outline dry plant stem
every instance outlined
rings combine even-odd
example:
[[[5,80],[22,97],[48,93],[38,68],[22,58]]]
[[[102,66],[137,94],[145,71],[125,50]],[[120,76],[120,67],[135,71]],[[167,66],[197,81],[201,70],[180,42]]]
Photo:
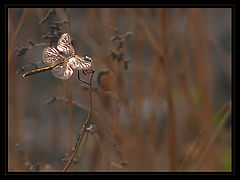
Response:
[[[111,128],[109,126],[111,119],[111,117],[107,114],[101,114],[104,112],[102,112],[103,110],[101,109],[97,111],[94,111],[94,115],[95,114],[97,119],[101,121],[101,122],[105,127],[108,132],[111,132]],[[66,102],[67,104],[68,100],[66,97],[51,97],[47,100],[46,100],[45,104],[51,103],[51,102],[56,100],[56,102],[61,102],[59,101]],[[90,108],[84,105],[79,103],[78,101],[74,100],[73,101],[73,105],[74,105],[81,109],[88,111],[90,111]],[[95,105],[98,101],[99,102],[97,94],[94,99],[96,100]],[[99,105],[98,105],[98,106],[102,107]],[[110,137],[112,137],[111,135]]]
[[[73,108],[72,93],[72,79],[70,78],[66,83],[64,82],[65,87],[67,92],[68,104],[69,121],[68,141],[69,145],[68,143],[68,157],[70,157],[72,149],[72,124],[73,114],[72,116],[73,112]]]
[[[140,28],[140,29],[145,35],[149,41],[150,44],[158,55],[161,56],[162,56],[163,52],[158,41],[158,40],[149,29],[147,25],[143,19],[138,17],[135,10],[133,8],[130,14],[130,11],[126,11],[126,12],[129,16],[130,17],[134,19]]]
[[[89,123],[92,112],[92,81],[94,73],[94,69],[91,74],[89,86],[90,86],[89,89],[89,94],[90,108],[88,116],[82,128],[82,129],[81,133],[82,132],[78,142],[77,141],[77,145],[68,162],[65,167],[64,166],[63,172],[66,172],[68,170],[70,166],[73,162],[73,160],[78,150],[84,135],[88,124]]]
[[[170,57],[168,53],[168,45],[167,40],[169,29],[167,25],[166,10],[167,9],[162,9],[159,13],[159,14],[161,21],[162,30],[163,42],[163,63],[166,76],[166,90],[168,106],[169,130],[168,128],[169,134],[169,160],[170,158],[169,168],[172,172],[176,170],[176,149],[177,151],[176,144],[176,123],[174,107],[173,99],[172,94],[173,89],[172,86],[172,66]]]
[[[166,85],[167,87],[167,96],[168,106],[169,124],[170,122],[169,131],[169,148],[170,162],[169,166],[170,170],[174,171],[176,168],[176,152],[176,124],[174,108],[172,95],[171,72],[170,72],[167,77]],[[169,67],[167,67],[167,73],[169,71]],[[167,62],[167,66],[169,65],[169,62]]]
[[[160,61],[164,67],[163,71],[164,69],[167,78],[166,83],[166,89],[168,105],[169,125],[169,160],[170,158],[169,169],[173,172],[176,168],[176,122],[174,109],[174,105],[172,95],[172,86],[171,81],[172,77],[170,60],[168,55],[167,44],[168,29],[166,29],[166,23],[167,25],[166,18],[166,11],[164,8],[163,10],[159,12],[159,14],[161,21],[162,35],[163,39],[162,46],[161,43],[159,43],[158,39],[149,29],[147,25],[143,20],[138,17],[134,9],[130,14],[127,10],[128,15],[134,19],[139,26],[142,31],[146,36],[149,41],[150,44],[158,55],[160,59]]]
[[[88,130],[84,141],[83,146],[77,157],[74,159],[74,163],[75,165],[74,169],[76,169],[77,165],[76,167],[78,161],[80,158],[82,154],[85,149],[88,139],[89,132]]]
[[[86,146],[88,139],[89,132],[87,132],[84,143],[83,142],[83,147],[81,151],[82,152],[79,152],[78,156],[76,158],[76,162],[79,160]]]
[[[13,52],[15,45],[15,43],[18,37],[22,26],[27,14],[28,14],[28,9],[24,9],[24,11],[19,23],[15,32],[13,39],[10,44],[9,53],[10,51],[8,58],[9,62],[12,58],[12,56],[14,53],[13,54],[14,50]]]
[[[210,129],[212,125],[218,116],[222,113],[228,108],[230,108],[231,102],[230,100],[229,102],[225,103],[222,107],[212,119],[205,126],[200,132],[196,139],[195,139],[193,144],[188,151],[185,157],[181,163],[178,168],[178,172],[179,171],[183,170],[185,166],[190,158],[192,153],[199,145],[201,141],[202,137],[203,134]]]
[[[208,142],[207,142],[205,147],[200,156],[195,166],[195,169],[198,170],[201,168],[204,163],[210,149],[214,142],[218,136],[223,127],[223,126],[227,120],[231,113],[231,107],[229,107],[229,108],[223,119],[220,124],[215,130],[212,135],[208,140]]]
[[[16,143],[16,147],[19,153],[20,153],[24,160],[24,164],[28,165],[28,169],[32,170],[35,166],[36,169],[37,170],[36,166],[31,162],[27,156],[23,151],[20,145],[18,144],[20,143]]]
[[[8,89],[9,89],[8,93],[14,96],[11,98],[13,98],[12,105],[13,103],[12,109],[18,109],[17,106],[17,101],[16,101],[18,93],[17,89],[17,82],[16,75],[17,74],[13,73],[13,69],[15,72],[16,68],[16,62],[13,58],[14,54],[14,48],[20,32],[22,28],[24,22],[26,18],[29,11],[27,10],[29,9],[24,9],[24,11],[17,27],[17,28],[9,45],[10,46],[8,50],[8,66],[5,67],[8,67]],[[16,112],[12,113],[9,113],[9,120],[13,118],[12,116],[14,116],[14,127],[12,130],[13,133],[14,131],[13,140],[15,142],[21,141],[20,140],[21,133],[19,127],[21,127],[21,122],[19,118],[19,114],[17,110]],[[20,162],[17,158],[17,157],[13,157],[14,159],[16,158],[17,160],[14,164],[15,169],[16,168],[19,168]],[[11,122],[12,121],[8,122],[11,123]]]

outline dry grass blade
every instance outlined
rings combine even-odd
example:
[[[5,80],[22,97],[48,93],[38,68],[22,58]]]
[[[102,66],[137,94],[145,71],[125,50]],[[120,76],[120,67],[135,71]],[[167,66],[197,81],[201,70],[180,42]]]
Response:
[[[178,168],[178,171],[182,171],[191,157],[191,155],[196,149],[199,145],[202,139],[202,135],[211,128],[217,117],[221,114],[227,109],[228,109],[228,113],[225,116],[224,120],[223,120],[220,122],[224,124],[230,112],[231,102],[231,101],[223,105],[222,107],[217,113],[204,127],[200,132],[196,139],[195,138],[194,142],[190,148],[185,156],[185,157],[181,163]],[[217,132],[215,129],[215,137],[216,135],[219,130]],[[223,126],[221,125],[221,127],[219,125],[218,130]],[[214,140],[213,138],[217,138],[212,136],[212,138]],[[211,141],[212,144],[212,139]],[[201,156],[204,157],[203,155]],[[202,159],[204,158],[200,158]],[[205,150],[206,152],[206,149]]]
[[[195,165],[195,168],[193,169],[199,170],[205,161],[206,158],[208,154],[208,152],[216,139],[223,128],[224,125],[228,119],[231,114],[231,104],[229,104],[229,108],[228,110],[221,121],[217,128],[216,128],[206,144],[205,148],[202,152],[198,160]]]

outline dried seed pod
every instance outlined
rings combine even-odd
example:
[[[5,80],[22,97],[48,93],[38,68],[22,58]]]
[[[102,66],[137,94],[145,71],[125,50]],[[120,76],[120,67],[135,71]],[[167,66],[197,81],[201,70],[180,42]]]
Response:
[[[35,42],[34,44],[33,40],[29,39],[27,41],[31,46],[35,46]]]
[[[23,47],[19,49],[17,48],[16,47],[17,51],[17,54],[15,55],[20,56],[24,54],[28,51],[29,48],[27,47]]]

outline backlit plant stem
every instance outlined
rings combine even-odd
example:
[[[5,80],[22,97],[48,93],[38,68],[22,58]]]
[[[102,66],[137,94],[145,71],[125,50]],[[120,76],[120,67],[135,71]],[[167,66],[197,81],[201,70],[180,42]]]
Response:
[[[81,132],[82,132],[80,137],[78,141],[75,149],[73,153],[65,167],[64,166],[63,172],[66,172],[69,168],[70,166],[73,162],[73,160],[79,148],[84,135],[88,124],[90,120],[92,112],[92,81],[94,73],[94,69],[91,74],[89,86],[89,94],[90,108],[88,116],[82,128]]]

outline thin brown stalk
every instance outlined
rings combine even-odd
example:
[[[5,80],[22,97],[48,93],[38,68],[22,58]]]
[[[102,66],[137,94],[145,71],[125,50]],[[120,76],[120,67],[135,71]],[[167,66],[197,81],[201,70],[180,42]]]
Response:
[[[172,172],[176,170],[176,149],[177,151],[176,144],[176,120],[175,116],[173,99],[172,94],[173,89],[172,86],[172,67],[171,60],[169,55],[167,38],[168,34],[169,28],[167,25],[166,9],[161,9],[163,10],[159,11],[159,15],[161,20],[163,43],[163,55],[162,60],[163,70],[165,71],[166,77],[166,90],[168,109],[169,127],[168,131],[169,135],[169,157],[170,161],[169,164],[169,168]]]
[[[172,92],[171,77],[169,73],[167,80],[167,85],[166,83],[167,89],[167,95],[168,107],[169,123],[169,144],[170,142],[169,147],[170,162],[169,167],[171,171],[175,170],[176,166],[176,131],[176,122],[174,108],[172,94]],[[166,69],[169,70],[169,68]]]
[[[111,119],[110,115],[105,111],[102,108],[101,110],[102,106],[103,105],[99,104],[100,100],[99,101],[98,96],[96,96],[94,97],[96,106],[98,106],[98,110],[96,110],[93,112],[96,116],[96,118],[100,121],[101,125],[102,125],[106,128],[106,132],[111,132],[112,126],[110,123]],[[54,101],[59,102],[63,102],[68,103],[68,99],[65,97],[51,97],[45,101],[45,104],[48,104],[54,102]],[[84,105],[79,103],[78,101],[74,100],[73,101],[73,105],[77,106],[77,107],[86,111],[90,111],[90,108]],[[110,125],[111,127],[111,128],[109,127]],[[112,137],[111,135],[110,137]]]
[[[92,71],[90,79],[89,88],[89,96],[90,106],[90,110],[87,118],[82,128],[81,132],[82,132],[78,142],[77,143],[76,147],[69,160],[65,167],[64,166],[63,172],[66,172],[69,168],[70,166],[73,162],[73,160],[79,148],[81,143],[86,130],[88,124],[90,120],[92,112],[92,81],[94,73],[94,71]]]
[[[128,16],[135,20],[138,25],[140,28],[140,29],[146,36],[149,41],[150,44],[158,55],[161,56],[162,56],[163,52],[158,41],[151,31],[149,29],[146,23],[142,19],[138,17],[136,12],[133,8],[132,11],[127,11],[125,12],[129,15]]]
[[[68,102],[68,106],[69,122],[68,138],[68,156],[70,156],[72,151],[72,129],[73,113],[73,107],[72,92],[72,80],[71,78],[67,81],[69,82],[64,83],[66,89]]]
[[[218,126],[214,131],[212,135],[208,140],[208,141],[205,146],[204,149],[201,154],[195,166],[195,169],[198,170],[201,168],[205,161],[207,156],[210,153],[208,153],[211,147],[218,136],[223,127],[223,126],[228,119],[231,113],[231,108],[229,108],[223,119],[222,119],[220,124]]]
[[[181,163],[178,168],[178,172],[179,171],[183,170],[190,158],[192,153],[194,152],[199,145],[201,141],[203,133],[204,135],[206,131],[210,131],[209,130],[212,126],[212,125],[218,116],[223,113],[226,109],[230,107],[231,103],[231,101],[230,101],[226,103],[222,106],[222,107],[217,113],[211,120],[211,121],[208,122],[200,132],[198,136],[195,138],[194,142],[188,151],[186,155]]]
[[[24,9],[24,11],[19,23],[16,30],[13,38],[10,44],[8,59],[10,61],[12,58],[16,41],[18,37],[23,24],[26,17],[29,11],[28,9]]]
[[[16,62],[17,61],[13,60],[14,56],[14,49],[16,42],[16,41],[18,38],[21,30],[25,21],[27,15],[29,11],[27,10],[29,9],[24,9],[24,11],[18,25],[16,30],[10,43],[9,42],[8,55],[8,65],[6,65],[6,69],[8,66],[8,87],[9,91],[8,92],[12,97],[12,101],[11,103],[12,105],[9,111],[9,124],[14,123],[13,129],[11,130],[13,133],[13,141],[16,142],[20,141],[20,136],[21,134],[20,129],[22,121],[20,120],[18,107],[17,98],[19,94],[18,90],[18,84],[15,72],[16,68]],[[13,155],[13,159],[17,159],[17,160],[13,165],[9,165],[16,169],[19,168],[20,163],[15,155]],[[6,33],[6,37],[7,39],[7,35]]]
[[[79,152],[78,156],[77,156],[75,161],[77,162],[80,158],[86,146],[88,139],[89,131],[87,131],[87,132],[84,143],[83,142],[83,147],[81,151]]]
[[[18,151],[21,155],[22,156],[24,161],[24,165],[27,166],[28,169],[31,170],[36,169],[38,172],[38,166],[34,165],[29,159],[28,157],[22,149],[19,143],[16,143],[16,147]]]
[[[90,132],[88,130],[84,141],[83,146],[77,157],[74,159],[75,168],[74,169],[76,168],[76,165],[81,156],[84,151],[88,140],[88,136]]]

